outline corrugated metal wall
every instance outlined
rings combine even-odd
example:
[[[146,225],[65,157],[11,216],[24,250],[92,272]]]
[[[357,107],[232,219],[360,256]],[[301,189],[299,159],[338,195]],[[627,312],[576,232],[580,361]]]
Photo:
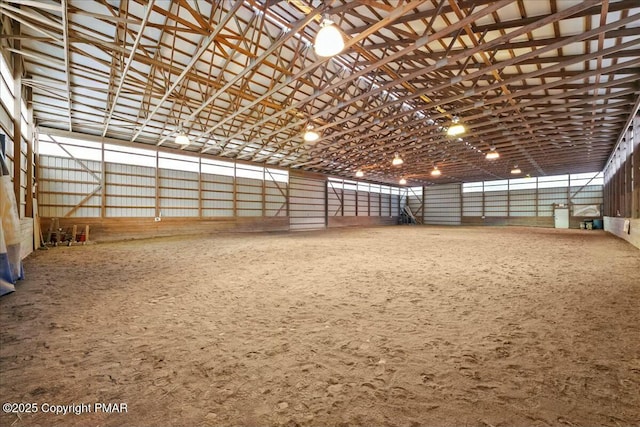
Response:
[[[407,199],[407,204],[418,222],[419,223],[424,223],[424,208],[423,187],[409,187],[406,189]]]
[[[155,168],[141,166],[105,163],[106,177],[106,209],[105,216],[110,217],[156,217],[155,205],[156,201],[156,172]],[[100,210],[96,209],[94,215],[77,215],[80,216],[100,216]]]
[[[79,161],[71,158],[64,158],[49,156],[40,156],[39,191],[39,208],[40,216],[47,217],[60,217],[64,216],[83,217],[100,217],[101,201],[102,163],[88,160]]]
[[[449,184],[430,186],[424,188],[424,194],[423,198],[424,208],[424,223],[438,225],[460,225],[462,209],[461,202],[461,184]]]
[[[287,199],[288,201],[288,173],[284,171],[276,169],[265,168],[265,178],[264,182],[265,186],[265,196],[264,215],[271,217],[285,217],[289,215]]]
[[[47,144],[47,150],[59,155],[40,154],[40,189],[39,194],[40,214],[44,217],[93,217],[118,218],[153,217],[186,218],[288,216],[287,190],[288,171],[279,169],[195,157],[106,144],[103,150],[99,144],[81,148],[77,141],[63,140],[53,140],[48,137],[40,144]],[[107,161],[116,159],[120,162]]]
[[[572,216],[579,217],[589,213],[596,214],[590,216],[600,216],[599,212],[603,202],[603,195],[602,176],[595,173],[587,174],[564,175],[479,182],[463,184],[462,207],[463,217],[471,218],[478,217],[510,218],[514,217],[527,218],[552,218],[555,204],[563,204],[572,208]]]
[[[328,206],[327,213],[328,217],[350,217],[354,216],[363,217],[398,216],[400,207],[399,201],[400,189],[395,187],[348,180],[344,180],[337,178],[330,178],[327,182],[327,188]]]
[[[325,206],[326,200],[326,179],[316,179],[302,175],[290,174],[289,179],[289,204],[290,230],[303,230],[322,229],[326,228],[326,210]]]

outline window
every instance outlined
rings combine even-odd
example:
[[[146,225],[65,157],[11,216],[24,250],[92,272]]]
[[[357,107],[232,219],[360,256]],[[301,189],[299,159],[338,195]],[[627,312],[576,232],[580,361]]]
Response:
[[[463,183],[462,185],[462,189],[463,193],[479,192],[483,192],[484,190],[483,182],[470,182],[468,183]]]

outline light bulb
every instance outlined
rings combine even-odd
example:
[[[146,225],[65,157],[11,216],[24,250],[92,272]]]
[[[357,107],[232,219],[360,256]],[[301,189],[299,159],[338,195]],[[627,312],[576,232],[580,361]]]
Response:
[[[456,136],[462,134],[464,134],[466,131],[465,127],[461,124],[454,124],[448,128],[447,133],[448,136]]]
[[[183,146],[191,144],[190,143],[190,141],[187,135],[182,131],[177,135],[176,134],[175,143]]]
[[[307,127],[303,137],[306,142],[313,142],[319,139],[320,135],[314,129],[312,125],[307,126]]]
[[[437,166],[431,171],[431,174],[432,176],[437,177],[441,175],[441,171],[439,170]]]
[[[364,172],[361,170],[357,170],[355,176],[360,178],[364,176]]]
[[[394,166],[398,166],[403,164],[403,159],[398,155],[400,154],[396,153],[394,158],[392,161],[392,165]]]
[[[344,39],[338,27],[330,19],[325,19],[322,24],[320,29],[316,36],[314,46],[315,52],[318,56],[327,57],[335,56],[344,49]]]
[[[407,182],[405,178],[401,178],[399,181],[400,186],[401,185],[405,185]]]
[[[485,156],[487,160],[494,160],[499,158],[500,156],[498,152],[493,149],[488,153]]]

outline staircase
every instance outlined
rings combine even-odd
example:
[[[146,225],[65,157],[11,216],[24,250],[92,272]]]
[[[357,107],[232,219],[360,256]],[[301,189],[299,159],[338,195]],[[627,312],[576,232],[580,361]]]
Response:
[[[411,224],[415,225],[420,223],[417,218],[413,213],[409,205],[405,205],[401,211],[400,213],[399,222],[401,224]]]

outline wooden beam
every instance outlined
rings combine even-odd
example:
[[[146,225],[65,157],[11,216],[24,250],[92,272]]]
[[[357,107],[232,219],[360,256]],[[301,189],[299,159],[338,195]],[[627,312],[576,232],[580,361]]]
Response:
[[[112,117],[120,95],[124,86],[124,83],[136,53],[147,23],[151,14],[155,0],[150,0],[149,3],[145,7],[145,13],[138,32],[134,41],[133,45],[130,49],[129,55],[125,62],[125,66],[121,74],[120,79],[107,114],[105,118],[104,127],[102,134],[103,138],[106,134]]]
[[[183,81],[189,72],[196,64],[202,55],[208,50],[210,45],[237,11],[243,4],[239,1],[233,3],[232,7],[224,18],[223,17],[214,30],[201,42],[200,47],[194,54],[189,62],[177,78],[173,82],[164,95],[157,103],[156,107],[149,113],[139,128],[134,134],[130,141],[133,142],[138,138],[144,129],[159,110],[167,99]],[[182,21],[177,15],[174,19]],[[162,9],[158,8],[163,14],[166,12]]]
[[[67,7],[67,0],[61,0],[62,16],[62,27],[64,50],[64,59],[66,84],[66,88],[68,100],[67,106],[68,112],[68,130],[73,132],[72,113],[72,101],[71,78],[70,54],[69,43],[69,25]]]
[[[100,184],[96,186],[94,190],[85,197],[66,213],[62,216],[65,217],[69,217],[83,205],[103,188],[101,184]]]

